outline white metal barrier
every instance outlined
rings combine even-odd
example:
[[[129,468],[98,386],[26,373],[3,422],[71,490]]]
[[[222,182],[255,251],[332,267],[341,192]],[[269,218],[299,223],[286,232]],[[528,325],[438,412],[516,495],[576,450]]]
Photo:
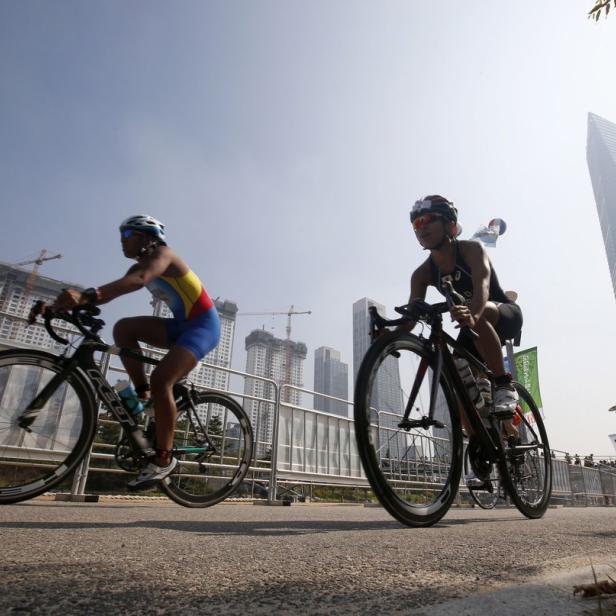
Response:
[[[352,402],[292,385],[279,385],[273,380],[220,366],[205,364],[209,370],[226,372],[231,379],[253,379],[267,384],[270,392],[268,397],[255,396],[236,387],[221,392],[236,398],[243,404],[251,406],[250,416],[256,436],[265,435],[257,443],[247,478],[249,482],[267,485],[268,499],[277,500],[279,484],[341,486],[369,488],[357,450],[353,419],[301,405],[301,396],[316,396],[346,404],[348,409],[352,408]],[[616,504],[616,467],[583,466],[559,455],[553,458],[553,500],[567,504]],[[427,462],[416,456],[409,465],[419,483],[438,484],[446,474],[447,460],[438,456],[439,437],[404,433],[404,447],[417,452],[431,452]],[[95,442],[74,475],[72,493],[79,496],[85,493],[89,473],[119,473],[119,469],[100,465],[113,460],[113,445]],[[391,420],[392,414],[379,413],[379,430],[384,434],[391,432],[396,446],[400,446],[398,432]],[[40,450],[35,448],[30,453],[33,461],[42,463],[59,460],[60,452],[52,450]],[[112,372],[124,373],[123,368],[111,365],[110,355],[103,355],[100,368],[107,377]],[[18,458],[23,456],[23,448],[15,447],[14,456]],[[298,400],[295,404],[282,400],[291,398],[292,391]],[[11,450],[3,447],[4,455],[11,455]],[[271,432],[261,429],[271,424]],[[398,451],[395,457],[404,458]]]

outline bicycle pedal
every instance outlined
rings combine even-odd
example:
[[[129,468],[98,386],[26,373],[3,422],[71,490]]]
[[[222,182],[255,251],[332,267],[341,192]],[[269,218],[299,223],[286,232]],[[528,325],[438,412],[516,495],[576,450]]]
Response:
[[[467,488],[472,491],[484,491],[490,493],[494,493],[494,489],[491,481],[484,481],[484,483],[480,485],[475,486],[469,485],[467,485]]]
[[[490,409],[490,415],[500,420],[504,420],[511,419],[515,416],[515,410],[506,409],[504,410]]]

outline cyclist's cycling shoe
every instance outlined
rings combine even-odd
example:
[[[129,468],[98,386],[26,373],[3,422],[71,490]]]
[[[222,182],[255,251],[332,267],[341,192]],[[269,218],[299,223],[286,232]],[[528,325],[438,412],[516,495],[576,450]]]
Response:
[[[145,490],[153,487],[159,482],[168,476],[174,470],[177,465],[177,459],[172,457],[170,464],[164,467],[160,467],[150,461],[141,471],[137,478],[128,482],[127,487],[131,490]]]
[[[499,387],[495,390],[494,401],[494,414],[498,416],[503,416],[512,417],[515,412],[519,398],[517,391],[508,387]]]

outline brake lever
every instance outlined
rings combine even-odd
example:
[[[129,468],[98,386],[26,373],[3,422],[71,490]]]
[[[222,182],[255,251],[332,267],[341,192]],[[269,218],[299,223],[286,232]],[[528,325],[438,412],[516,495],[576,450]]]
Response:
[[[375,340],[378,334],[381,330],[385,329],[386,325],[386,320],[378,314],[377,306],[369,306],[368,310],[370,317],[370,336],[372,340]]]
[[[56,333],[51,324],[51,320],[57,316],[61,317],[60,313],[56,315],[50,308],[46,308],[43,314],[44,317],[45,327],[48,333],[53,339],[61,344],[66,345],[70,344],[68,340],[63,338]]]
[[[100,309],[94,305],[88,304],[74,306],[71,312],[72,319],[71,322],[76,326],[81,333],[85,337],[91,340],[99,340],[96,332],[100,330],[104,324],[102,320],[94,318],[96,316],[100,314]],[[90,331],[85,327],[90,326]],[[81,316],[83,312],[85,315]]]

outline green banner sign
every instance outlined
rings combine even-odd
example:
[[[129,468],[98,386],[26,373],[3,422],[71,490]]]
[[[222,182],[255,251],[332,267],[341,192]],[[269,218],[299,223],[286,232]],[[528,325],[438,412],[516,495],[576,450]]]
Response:
[[[542,403],[539,385],[538,366],[537,347],[534,347],[514,353],[517,376],[517,380],[522,386],[526,388],[531,395],[540,411],[542,411]],[[522,404],[525,413],[529,410],[525,404]]]

